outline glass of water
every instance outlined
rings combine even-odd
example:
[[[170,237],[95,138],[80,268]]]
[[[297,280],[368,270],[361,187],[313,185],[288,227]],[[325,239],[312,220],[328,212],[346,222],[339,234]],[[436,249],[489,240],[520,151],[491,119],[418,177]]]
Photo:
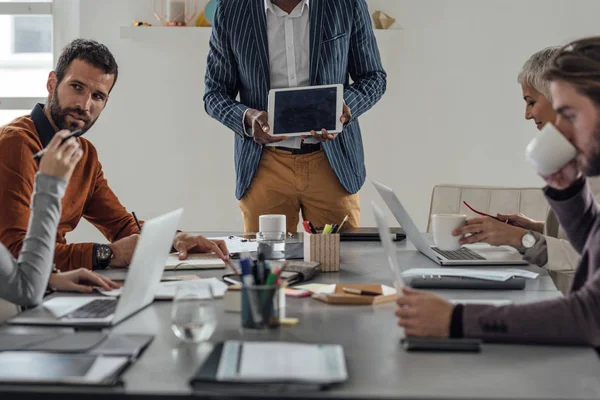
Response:
[[[213,293],[211,285],[205,282],[188,282],[181,283],[178,287],[173,301],[172,310],[172,329],[174,333],[181,341],[191,343],[199,343],[209,340],[216,328],[217,324],[217,319],[216,310],[213,298]]]

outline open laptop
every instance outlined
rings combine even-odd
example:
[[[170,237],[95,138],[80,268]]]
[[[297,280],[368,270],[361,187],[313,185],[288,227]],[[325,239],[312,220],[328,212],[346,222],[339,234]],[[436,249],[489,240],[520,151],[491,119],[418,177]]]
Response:
[[[162,275],[183,210],[179,209],[145,222],[130,265],[126,280],[119,298],[100,296],[57,296],[45,301],[40,306],[24,312],[11,319],[7,323],[22,325],[42,325],[103,328],[115,325],[139,311],[152,303]]]
[[[456,251],[444,251],[430,246],[422,236],[411,218],[392,189],[380,183],[373,181],[375,187],[400,225],[404,230],[408,238],[417,249],[419,251],[433,261],[440,265],[445,266],[479,265],[483,266],[498,265],[527,265],[520,254],[503,247],[483,246],[480,248],[471,248],[463,247]]]

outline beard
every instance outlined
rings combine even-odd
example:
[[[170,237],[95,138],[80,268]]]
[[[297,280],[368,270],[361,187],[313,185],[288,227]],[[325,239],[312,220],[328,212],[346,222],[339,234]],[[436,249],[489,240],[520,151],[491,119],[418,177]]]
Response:
[[[600,176],[600,121],[598,121],[593,136],[590,147],[588,151],[579,155],[578,163],[584,175],[591,177]]]
[[[50,112],[52,119],[60,130],[66,129],[72,131],[79,128],[78,124],[74,122],[69,124],[66,120],[66,117],[70,114],[76,115],[79,118],[84,122],[84,126],[81,128],[84,133],[88,131],[94,124],[97,120],[92,120],[88,113],[84,112],[80,107],[64,108],[60,105],[56,88],[54,94],[50,102]]]

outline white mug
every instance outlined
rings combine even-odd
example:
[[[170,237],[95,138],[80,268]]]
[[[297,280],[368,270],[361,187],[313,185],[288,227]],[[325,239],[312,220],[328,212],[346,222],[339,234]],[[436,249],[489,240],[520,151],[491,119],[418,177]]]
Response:
[[[558,171],[576,157],[576,149],[553,124],[547,123],[539,133],[528,145],[526,151],[526,158],[540,175],[545,176],[550,176]]]
[[[459,242],[461,238],[460,236],[453,236],[452,232],[456,229],[466,225],[467,217],[466,215],[458,214],[434,214],[432,217],[432,223],[434,242],[435,244],[440,250],[451,251],[459,250],[461,246]]]
[[[278,215],[272,214],[274,215],[261,215],[259,218],[259,232],[287,232],[286,225],[286,215]]]

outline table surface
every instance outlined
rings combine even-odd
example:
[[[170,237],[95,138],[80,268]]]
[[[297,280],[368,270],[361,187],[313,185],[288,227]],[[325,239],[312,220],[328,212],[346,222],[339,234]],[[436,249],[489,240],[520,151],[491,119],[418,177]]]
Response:
[[[491,344],[484,344],[481,353],[416,353],[403,351],[399,343],[403,333],[396,325],[393,303],[370,306],[333,306],[308,298],[299,299],[287,297],[286,316],[300,318],[300,325],[262,334],[241,334],[239,314],[223,312],[223,301],[216,301],[219,317],[218,326],[210,342],[233,339],[297,341],[311,343],[336,343],[344,346],[350,381],[330,390],[300,396],[326,398],[467,399],[481,398],[492,399],[588,399],[600,397],[600,361],[592,348]],[[124,373],[125,386],[121,389],[85,389],[85,394],[183,396],[192,394],[188,381],[211,350],[212,344],[192,345],[179,343],[170,326],[171,302],[158,301],[112,329],[118,333],[152,333],[156,338],[139,360]],[[322,273],[313,280],[319,283],[372,283],[392,285],[392,276],[380,244],[376,242],[342,242],[342,270],[338,273]],[[528,280],[525,290],[513,291],[438,291],[445,297],[453,299],[509,299],[517,303],[545,300],[560,296],[547,272],[537,267],[525,267],[540,274],[536,280]],[[397,243],[400,266],[404,269],[439,266],[415,251],[408,241]],[[0,392],[16,394],[33,388],[0,387]],[[223,270],[201,271],[202,277],[222,276]],[[110,277],[123,279],[125,271],[113,270],[106,273]],[[46,392],[60,391],[68,394],[70,389],[49,387]],[[33,328],[5,327],[4,330],[29,330]]]

